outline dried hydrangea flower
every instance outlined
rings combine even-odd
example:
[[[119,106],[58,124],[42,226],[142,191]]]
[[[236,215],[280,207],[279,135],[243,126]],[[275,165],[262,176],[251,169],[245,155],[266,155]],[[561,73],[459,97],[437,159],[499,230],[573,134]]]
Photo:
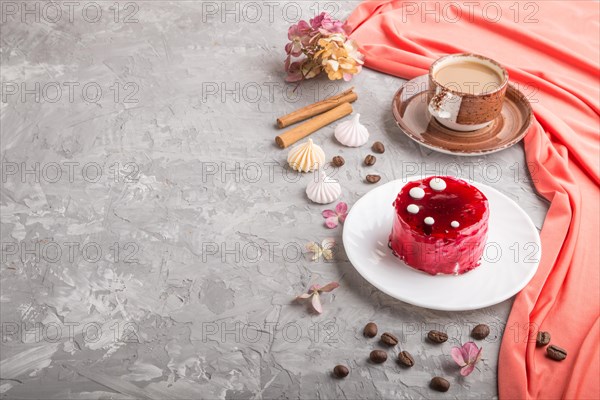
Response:
[[[338,226],[339,222],[343,224],[347,216],[348,211],[348,207],[345,202],[341,202],[336,205],[335,210],[326,209],[322,212],[322,216],[326,219],[325,224],[326,227],[332,229]]]
[[[342,34],[335,34],[328,37],[320,39],[318,44],[322,48],[314,54],[315,59],[319,60],[325,72],[327,73],[330,80],[334,80],[343,79],[347,81],[360,72],[363,64],[362,55],[358,51],[356,43],[350,39],[346,39]]]
[[[333,250],[335,246],[335,239],[331,238],[327,238],[322,241],[321,245],[315,242],[310,242],[306,244],[306,248],[308,252],[313,253],[313,255],[311,258],[312,261],[319,261],[322,255],[324,260],[328,261],[333,259],[334,254]]]
[[[342,79],[349,80],[361,71],[364,57],[360,52],[355,41],[349,38],[349,29],[347,25],[324,12],[307,22],[302,20],[288,28],[288,42],[285,47],[287,56],[284,65],[287,73],[286,82],[297,82],[314,77],[325,71],[331,80]]]
[[[296,300],[299,301],[309,299],[311,299],[311,304],[314,310],[319,313],[323,313],[322,305],[320,299],[320,294],[324,292],[330,292],[339,287],[339,283],[335,282],[331,282],[322,287],[318,284],[315,284],[310,287],[307,293],[302,294],[296,297]]]

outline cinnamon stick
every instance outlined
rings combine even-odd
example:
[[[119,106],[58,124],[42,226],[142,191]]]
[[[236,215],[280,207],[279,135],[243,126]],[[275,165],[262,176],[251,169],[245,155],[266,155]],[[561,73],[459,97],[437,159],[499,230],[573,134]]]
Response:
[[[339,119],[352,113],[353,109],[350,103],[344,103],[332,109],[309,120],[287,131],[276,137],[275,141],[280,148],[285,148],[295,143],[299,140],[309,135],[319,129]]]
[[[300,121],[304,120],[332,109],[344,103],[350,103],[356,101],[358,97],[354,91],[354,87],[353,87],[339,94],[309,105],[277,119],[277,126],[281,129]]]

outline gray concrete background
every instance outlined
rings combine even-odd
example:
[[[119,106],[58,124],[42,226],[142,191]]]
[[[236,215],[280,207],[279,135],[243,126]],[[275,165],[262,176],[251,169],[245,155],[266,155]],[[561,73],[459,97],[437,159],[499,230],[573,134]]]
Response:
[[[317,79],[303,84],[295,93],[283,81],[284,45],[290,23],[325,9],[344,19],[358,2],[193,2],[136,1],[115,5],[110,1],[80,2],[70,6],[58,1],[62,15],[42,3],[28,3],[34,13],[22,15],[22,3],[2,1],[1,68],[2,243],[0,392],[3,398],[35,399],[220,398],[497,398],[497,356],[511,301],[473,312],[437,312],[408,305],[379,292],[357,274],[341,249],[341,228],[326,230],[320,213],[325,207],[309,203],[303,192],[312,175],[297,176],[285,167],[286,152],[274,146],[276,117],[342,90],[350,84]],[[493,156],[473,158],[447,156],[423,149],[403,135],[394,124],[389,103],[403,80],[366,70],[352,82],[360,96],[355,106],[373,139],[386,143],[387,151],[369,171],[361,164],[369,148],[349,149],[334,142],[332,125],[312,135],[330,157],[340,154],[347,164],[336,173],[349,206],[374,187],[363,182],[365,174],[377,170],[384,182],[424,173],[453,173],[491,185],[518,202],[540,228],[547,209],[530,184],[521,144]],[[401,338],[400,348],[411,351],[418,364],[406,371],[391,361],[378,366],[367,363],[368,353],[379,345],[362,337],[362,327],[371,319]],[[452,345],[468,340],[470,328],[478,323],[489,323],[493,332],[483,343],[485,357],[471,376],[461,379],[449,355]],[[322,283],[338,280],[342,287],[324,297],[324,314],[317,315],[290,301],[314,282]],[[332,236],[339,244],[333,262],[313,262],[298,252],[308,242]],[[445,375],[453,385],[447,394],[433,393],[426,385],[433,375]],[[452,339],[436,347],[423,340],[428,329],[445,329]],[[349,366],[352,374],[343,381],[332,379],[329,372],[338,362]],[[506,333],[521,341],[525,330],[507,326]]]

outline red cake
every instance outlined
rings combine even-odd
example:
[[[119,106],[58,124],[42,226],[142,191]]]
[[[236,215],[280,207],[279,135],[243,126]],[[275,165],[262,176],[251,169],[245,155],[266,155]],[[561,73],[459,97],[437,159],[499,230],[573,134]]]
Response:
[[[393,252],[409,266],[433,275],[440,274],[461,274],[476,268],[479,264],[487,238],[489,213],[488,201],[484,194],[473,186],[462,180],[446,176],[431,177],[407,183],[402,189],[393,204],[396,211],[389,245]]]

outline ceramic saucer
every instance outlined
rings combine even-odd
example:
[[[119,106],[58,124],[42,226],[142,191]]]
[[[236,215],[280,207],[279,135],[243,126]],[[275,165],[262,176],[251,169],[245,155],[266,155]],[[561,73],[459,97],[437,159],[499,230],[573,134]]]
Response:
[[[460,132],[449,129],[437,122],[428,111],[428,91],[429,81],[427,75],[423,75],[405,83],[398,91],[394,97],[392,107],[395,120],[403,132],[413,140],[426,147],[443,153],[467,156],[475,156],[493,153],[507,148],[519,142],[526,134],[533,120],[533,116],[530,104],[525,95],[515,87],[509,84],[501,113],[491,124],[484,128],[470,132]]]

